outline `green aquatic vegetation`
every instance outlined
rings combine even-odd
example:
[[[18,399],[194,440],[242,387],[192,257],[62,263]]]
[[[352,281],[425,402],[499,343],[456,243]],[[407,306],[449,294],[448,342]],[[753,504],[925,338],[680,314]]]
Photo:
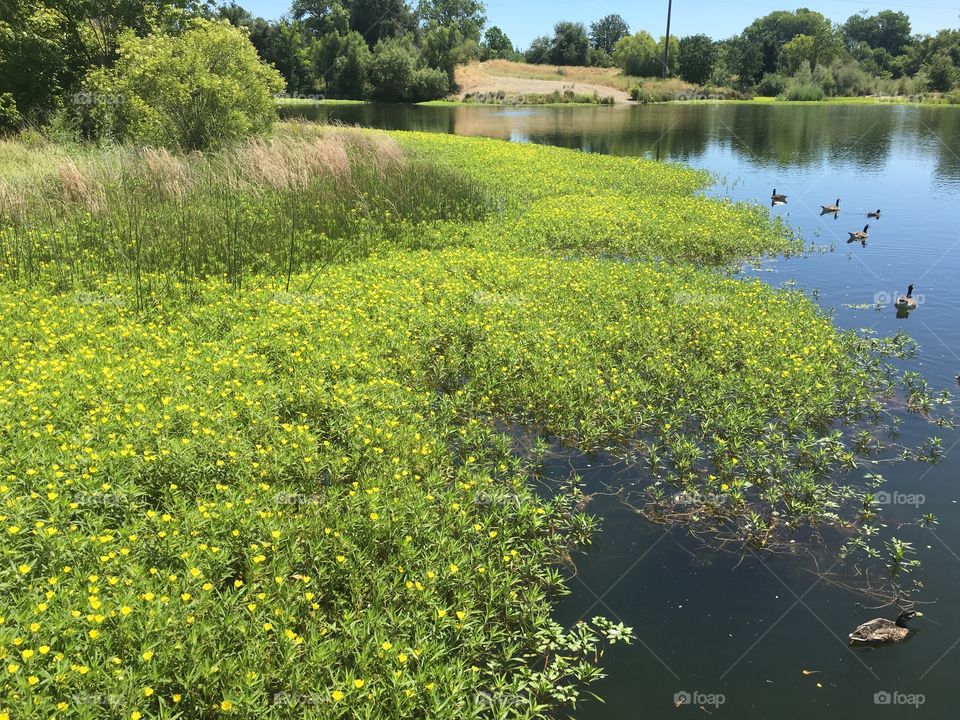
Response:
[[[28,182],[5,188],[0,246],[0,648],[0,713],[206,717],[216,714],[264,717],[548,717],[603,674],[596,662],[605,644],[631,640],[631,630],[598,617],[565,629],[550,619],[553,600],[566,589],[559,563],[597,530],[575,477],[544,498],[530,483],[547,446],[632,457],[655,497],[678,492],[742,525],[741,539],[762,548],[774,534],[808,523],[843,524],[837,505],[863,496],[835,481],[835,469],[854,465],[856,447],[842,429],[879,417],[895,379],[884,374],[874,351],[907,347],[902,337],[886,341],[840,333],[808,297],[702,267],[795,248],[795,239],[755,209],[694,196],[709,177],[688,168],[482,139],[290,126],[272,142],[244,145],[225,154],[181,156],[119,148],[51,163]],[[528,457],[516,453],[504,428],[522,428],[537,438]],[[930,406],[924,383],[908,377],[913,408]]]
[[[552,197],[536,202],[524,214],[509,237],[511,242],[521,241],[531,246],[558,252],[598,253],[620,257],[709,263],[719,265],[772,252],[803,251],[802,241],[793,235],[779,220],[772,221],[764,210],[755,206],[708,200],[700,197],[679,196],[639,197],[613,194],[600,196],[579,194]]]

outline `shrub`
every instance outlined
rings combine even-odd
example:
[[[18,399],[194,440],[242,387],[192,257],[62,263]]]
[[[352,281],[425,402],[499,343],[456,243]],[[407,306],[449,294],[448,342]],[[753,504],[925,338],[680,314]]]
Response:
[[[812,81],[805,83],[796,83],[789,86],[782,98],[791,101],[815,101],[822,100],[824,96],[824,89],[818,84]]]
[[[93,71],[87,75],[85,95],[94,130],[122,141],[131,140],[154,145],[194,150],[220,147],[242,138],[268,131],[277,117],[273,94],[284,90],[285,83],[277,71],[261,62],[254,47],[244,33],[229,24],[194,18],[187,23],[185,31],[177,36],[156,33],[140,38],[129,32],[122,36],[119,46],[119,59],[114,69]]]
[[[774,97],[782,94],[786,91],[787,83],[786,78],[782,75],[778,73],[766,73],[756,87],[756,94],[763,96]]]
[[[425,67],[417,70],[414,74],[407,99],[413,102],[421,102],[445,97],[449,91],[449,85],[447,73],[440,69]]]
[[[415,49],[407,39],[380,40],[374,50],[371,71],[374,96],[381,100],[396,102],[417,102],[444,97],[449,91],[448,76],[443,70],[418,66],[419,60]]]

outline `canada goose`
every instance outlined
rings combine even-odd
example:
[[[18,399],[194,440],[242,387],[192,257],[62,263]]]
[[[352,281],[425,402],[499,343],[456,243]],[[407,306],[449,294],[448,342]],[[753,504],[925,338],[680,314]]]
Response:
[[[787,200],[787,195],[783,194],[778,194],[775,188],[774,189],[771,196],[771,200],[775,202],[781,202],[785,203]]]
[[[849,635],[851,644],[885,644],[902,642],[908,637],[910,630],[906,624],[912,618],[922,616],[922,612],[905,610],[900,613],[895,622],[882,618],[877,618],[861,625]]]
[[[914,285],[909,285],[907,295],[898,297],[895,304],[898,309],[905,310],[914,310],[917,306],[917,301],[913,297]]]
[[[867,215],[868,218],[876,219],[880,219],[881,215],[881,211],[882,210],[878,209],[874,212],[869,212]]]
[[[864,241],[868,239],[868,231],[870,226],[869,224],[864,227],[863,231],[851,232],[849,233],[850,237],[850,241]]]
[[[839,204],[841,203],[839,197],[834,205],[826,205],[822,206],[822,214],[833,213],[838,213],[840,210]]]

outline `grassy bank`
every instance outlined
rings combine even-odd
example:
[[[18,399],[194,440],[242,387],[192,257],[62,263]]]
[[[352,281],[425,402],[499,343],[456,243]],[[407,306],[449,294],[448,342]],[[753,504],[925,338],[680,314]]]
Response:
[[[558,563],[594,531],[573,481],[554,495],[537,495],[530,482],[542,442],[634,452],[649,480],[726,496],[733,507],[779,523],[829,522],[837,492],[829,473],[853,454],[830,427],[876,409],[878,390],[864,345],[842,333],[804,296],[730,278],[706,266],[795,249],[798,241],[761,211],[695,196],[709,178],[689,168],[483,139],[286,126],[279,137],[217,155],[184,157],[124,148],[45,153],[43,161],[0,192],[0,546],[5,562],[0,569],[0,709],[18,717],[508,717],[545,717],[601,674],[596,664],[605,644],[629,638],[629,631],[597,618],[564,630],[549,618],[553,600],[565,587]],[[508,428],[525,428],[542,439],[530,454],[516,452]]]

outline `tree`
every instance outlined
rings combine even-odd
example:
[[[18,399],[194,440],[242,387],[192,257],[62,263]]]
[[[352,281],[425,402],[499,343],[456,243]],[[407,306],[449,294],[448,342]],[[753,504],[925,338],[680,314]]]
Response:
[[[790,74],[794,74],[805,64],[812,70],[815,65],[815,39],[807,35],[801,34],[796,36],[784,45],[782,52],[784,62]]]
[[[442,25],[432,21],[422,36],[422,50],[423,58],[428,66],[443,71],[447,77],[447,85],[451,88],[455,87],[455,72],[457,65],[463,64],[479,56],[479,45],[471,38],[465,38],[456,24]]]
[[[669,52],[667,55],[668,60],[667,75],[674,76],[678,74],[679,70],[680,49],[678,37],[671,35],[669,41]],[[665,36],[661,36],[657,43],[657,50],[656,48],[658,67],[657,74],[663,74],[663,60],[665,53]]]
[[[500,59],[514,59],[517,54],[512,42],[502,29],[497,26],[493,26],[486,31],[481,47],[481,60]]]
[[[608,54],[612,55],[618,41],[629,34],[630,30],[629,26],[622,16],[618,14],[611,14],[590,25],[590,37],[594,48],[601,50]]]
[[[362,35],[371,48],[381,39],[401,36],[415,29],[415,19],[405,0],[294,0],[291,9],[295,19],[305,21],[307,27],[318,37],[329,32],[336,31],[343,34],[350,29]],[[344,21],[348,24],[342,27]]]
[[[476,0],[419,0],[418,12],[424,25],[428,26],[435,24],[445,28],[455,27],[465,40],[472,40],[479,44],[483,28],[486,23],[485,7],[483,2]]]
[[[716,45],[708,35],[699,34],[682,38],[679,42],[679,65],[681,78],[692,83],[702,85],[707,83],[713,71],[717,56],[717,50]]]
[[[315,90],[316,77],[311,62],[311,53],[307,36],[301,22],[284,19],[273,25],[257,18],[250,29],[250,39],[263,61],[274,66],[285,80],[288,91],[295,93],[309,93]]]
[[[581,23],[577,23],[566,21],[559,21],[554,27],[554,36],[550,44],[549,59],[552,64],[563,65],[575,65],[582,66],[587,64],[590,43],[585,26]]]
[[[530,47],[524,54],[525,62],[533,64],[544,64],[549,62],[549,57],[551,45],[551,39],[547,36],[539,36],[532,41]]]
[[[821,14],[807,9],[800,9],[796,11],[776,11],[756,20],[744,30],[740,37],[742,57],[746,62],[743,69],[749,71],[749,82],[754,83],[765,73],[775,73],[782,61],[783,46],[798,35],[806,35],[814,39],[813,64],[827,64],[842,51],[842,39],[829,20]],[[758,55],[761,63],[760,67],[753,67],[754,61]]]
[[[885,10],[869,17],[864,13],[851,16],[841,29],[846,47],[851,50],[861,43],[865,43],[873,49],[883,49],[893,56],[901,55],[911,42],[911,25],[909,16],[902,12]]]
[[[332,33],[323,36],[313,47],[315,74],[325,93],[337,98],[360,99],[368,97],[371,91],[370,82],[370,68],[372,61],[372,54],[362,36],[354,30],[344,35]]]
[[[924,71],[928,85],[931,90],[942,92],[949,92],[957,82],[958,71],[950,57],[946,52],[941,51],[936,54],[929,63],[925,66]]]
[[[646,77],[658,75],[662,69],[662,60],[658,52],[657,42],[647,31],[640,31],[635,34],[620,39],[615,46],[613,57],[614,65],[622,69],[625,74],[635,76]]]
[[[88,76],[85,84],[92,95],[115,100],[97,106],[102,112],[103,130],[116,139],[191,150],[217,148],[241,138],[268,130],[277,117],[273,94],[284,90],[284,81],[276,70],[263,64],[246,35],[227,23],[196,18],[189,21],[180,35],[156,32],[142,38],[129,31],[121,37],[118,62],[114,68],[94,70]]]
[[[441,70],[421,66],[416,49],[409,38],[382,39],[374,49],[371,67],[371,77],[374,97],[381,100],[397,102],[416,102],[443,97],[449,91],[446,74]]]
[[[23,117],[31,122],[46,123],[59,108],[75,109],[73,98],[78,92],[84,76],[90,68],[109,66],[116,61],[118,38],[127,29],[141,36],[154,28],[173,27],[200,11],[199,0],[1,0],[0,5],[0,91],[9,92]]]

